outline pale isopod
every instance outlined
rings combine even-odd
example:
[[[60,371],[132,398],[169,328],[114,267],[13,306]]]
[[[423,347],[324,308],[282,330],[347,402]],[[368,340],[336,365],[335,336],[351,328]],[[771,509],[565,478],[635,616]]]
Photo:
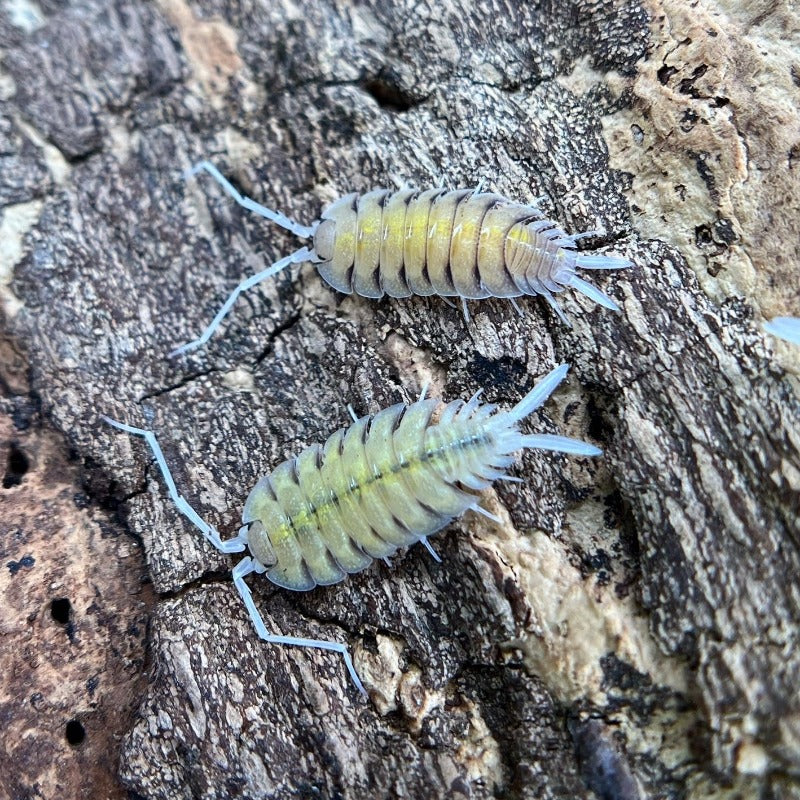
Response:
[[[599,455],[601,451],[592,445],[562,436],[520,433],[518,423],[543,404],[566,375],[568,366],[560,365],[539,382],[516,406],[506,412],[478,401],[480,391],[467,402],[457,400],[443,406],[437,421],[433,416],[440,403],[423,395],[412,405],[398,404],[354,421],[350,428],[337,430],[323,445],[313,444],[257,482],[246,501],[238,536],[226,541],[179,494],[154,433],[102,417],[113,426],[148,440],[175,505],[217,549],[225,553],[250,551],[233,570],[233,580],[260,637],[268,642],[320,648],[340,652],[359,691],[366,693],[343,643],[269,634],[244,578],[251,573],[261,573],[278,585],[298,592],[333,583],[366,568],[376,558],[387,558],[399,548],[421,541],[439,561],[426,538],[470,509],[500,521],[479,505],[477,494],[497,479],[520,480],[505,474],[515,450],[535,448],[587,456]]]
[[[764,329],[769,333],[796,344],[800,344],[800,318],[794,317],[777,317],[763,324]]]
[[[189,174],[208,171],[238,203],[302,237],[312,239],[313,246],[299,249],[238,285],[201,336],[171,352],[171,357],[199,347],[208,340],[242,292],[297,262],[313,262],[324,280],[340,292],[378,299],[385,294],[399,299],[414,294],[461,298],[464,315],[468,320],[466,300],[493,297],[515,298],[524,295],[541,295],[566,324],[570,324],[553,295],[571,286],[605,307],[618,311],[619,307],[610,297],[578,276],[576,269],[619,269],[634,266],[626,259],[580,253],[575,246],[579,239],[599,234],[595,230],[568,236],[536,206],[517,203],[491,192],[470,189],[390,190],[381,189],[362,194],[349,194],[329,206],[312,226],[304,226],[241,195],[209,161],[197,163]]]

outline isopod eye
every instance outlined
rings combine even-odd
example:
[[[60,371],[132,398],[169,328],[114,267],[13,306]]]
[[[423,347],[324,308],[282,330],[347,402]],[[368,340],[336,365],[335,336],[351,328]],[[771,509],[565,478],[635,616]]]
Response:
[[[328,261],[333,258],[336,227],[336,222],[332,219],[325,219],[321,221],[314,234],[313,240],[315,253],[320,261]]]
[[[269,567],[277,563],[277,558],[270,542],[269,537],[261,521],[256,520],[249,524],[248,539],[248,548],[253,558],[265,567]]]

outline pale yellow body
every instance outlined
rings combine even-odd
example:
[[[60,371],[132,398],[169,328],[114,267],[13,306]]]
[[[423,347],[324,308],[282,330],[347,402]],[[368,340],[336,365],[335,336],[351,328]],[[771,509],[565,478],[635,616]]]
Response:
[[[361,195],[349,194],[326,209],[313,238],[320,275],[337,290],[367,297],[425,295],[455,296],[478,300],[492,296],[509,297],[559,291],[571,282],[577,253],[569,237],[552,222],[546,221],[538,208],[509,201],[498,194],[464,190],[437,189],[424,191],[406,190],[397,191],[377,190]]]
[[[476,414],[474,406],[458,416],[463,400],[448,404],[438,425],[430,421],[439,401],[425,399],[409,406],[395,405],[333,434],[322,447],[313,444],[296,458],[283,463],[255,486],[246,503],[242,521],[250,526],[247,543],[253,558],[268,567],[266,576],[276,584],[295,590],[308,590],[319,584],[332,584],[368,566],[372,559],[387,556],[430,535],[476,504],[476,496],[468,490],[486,487],[497,469],[507,466],[510,443],[504,429],[490,426],[486,405]]]

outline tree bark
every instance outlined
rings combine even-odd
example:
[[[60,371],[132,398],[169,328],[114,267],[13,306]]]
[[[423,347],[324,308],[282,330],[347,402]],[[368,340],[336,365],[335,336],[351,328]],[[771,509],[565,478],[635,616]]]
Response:
[[[729,791],[744,797],[800,798],[800,588],[800,414],[797,354],[759,331],[760,310],[798,312],[800,292],[784,265],[798,245],[781,235],[800,203],[800,187],[784,174],[800,135],[785,109],[798,99],[787,51],[756,58],[775,29],[798,31],[787,7],[772,6],[759,16],[706,2],[691,20],[680,7],[630,2],[389,4],[132,2],[42,3],[36,18],[3,18],[2,199],[20,247],[6,301],[14,333],[29,350],[32,386],[48,419],[78,453],[90,494],[98,504],[123,503],[128,527],[142,542],[158,601],[151,616],[148,688],[122,746],[120,777],[125,789],[146,798],[317,797],[698,798]],[[598,442],[606,452],[596,460],[527,452],[513,471],[524,483],[497,485],[483,500],[504,524],[467,514],[435,538],[442,565],[417,547],[334,586],[296,595],[250,577],[255,600],[272,632],[346,642],[371,698],[361,699],[337,654],[263,644],[227,575],[234,561],[217,553],[175,509],[145,444],[102,425],[100,413],[156,432],[181,493],[226,537],[235,533],[251,486],[281,461],[348,424],[347,403],[361,415],[415,397],[424,381],[445,401],[485,388],[488,400],[510,406],[556,363],[571,363],[571,376],[530,427]],[[568,290],[560,298],[573,327],[565,327],[540,300],[524,299],[522,318],[503,299],[470,303],[471,322],[436,297],[377,301],[334,293],[308,265],[288,271],[246,293],[206,348],[172,361],[165,354],[198,335],[239,280],[299,246],[291,236],[238,207],[206,176],[185,180],[182,173],[201,157],[211,159],[244,193],[305,223],[342,194],[384,187],[485,186],[522,202],[541,195],[546,212],[569,232],[598,230],[591,247],[635,261],[635,270],[588,276],[623,306],[619,316]],[[756,100],[742,86],[766,69],[777,75]],[[754,218],[766,205],[776,237],[755,237]],[[771,259],[777,264],[774,282],[750,274]]]

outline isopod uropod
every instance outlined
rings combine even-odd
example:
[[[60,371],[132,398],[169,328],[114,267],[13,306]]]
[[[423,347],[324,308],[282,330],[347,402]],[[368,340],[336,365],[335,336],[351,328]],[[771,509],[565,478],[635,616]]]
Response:
[[[199,162],[190,172],[208,171],[240,205],[313,242],[313,247],[303,247],[238,285],[199,338],[172,351],[171,357],[196,348],[207,342],[241,292],[270,277],[294,263],[313,262],[324,280],[340,292],[378,299],[385,294],[399,299],[414,294],[461,298],[464,315],[468,320],[466,300],[493,297],[515,298],[524,295],[541,295],[567,325],[569,323],[553,295],[570,286],[609,309],[620,310],[612,299],[577,275],[576,269],[619,269],[634,266],[626,259],[580,253],[576,248],[577,240],[600,233],[595,230],[568,236],[535,205],[519,204],[494,193],[470,189],[390,190],[380,189],[363,194],[349,194],[330,205],[312,225],[304,226],[241,195],[210,162]]]
[[[590,456],[602,453],[595,446],[563,436],[520,433],[518,423],[543,404],[565,376],[569,366],[561,364],[538,383],[514,408],[504,411],[478,401],[480,390],[467,402],[458,399],[443,406],[437,421],[433,420],[440,401],[425,398],[425,390],[412,405],[398,404],[354,421],[350,428],[337,430],[323,445],[313,444],[257,482],[246,501],[238,536],[226,541],[179,494],[154,433],[103,417],[105,421],[124,431],[144,437],[150,445],[176,507],[223,553],[250,551],[233,570],[233,580],[260,637],[268,642],[326,649],[340,652],[358,689],[366,694],[344,643],[269,634],[244,578],[251,573],[261,573],[278,585],[299,592],[334,583],[367,567],[376,558],[387,558],[399,548],[421,541],[438,560],[426,538],[470,509],[497,519],[478,504],[477,493],[498,479],[517,480],[505,473],[513,462],[512,453],[526,447]]]

